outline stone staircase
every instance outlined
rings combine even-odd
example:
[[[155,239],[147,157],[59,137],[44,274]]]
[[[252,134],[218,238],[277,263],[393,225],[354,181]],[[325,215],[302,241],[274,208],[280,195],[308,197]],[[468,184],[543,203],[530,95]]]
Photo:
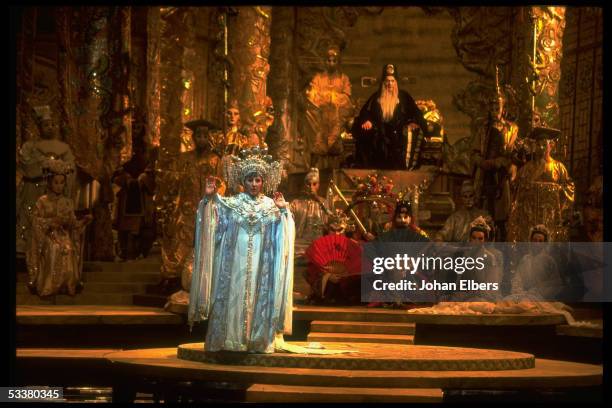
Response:
[[[407,344],[414,344],[415,323],[373,322],[345,321],[328,321],[316,320],[311,322],[311,330],[307,337],[307,341],[318,342],[340,342],[363,343]]]
[[[27,273],[17,273],[16,301],[17,305],[133,305],[134,296],[147,292],[147,286],[153,286],[159,282],[161,259],[159,253],[153,253],[148,258],[122,262],[85,262],[83,266],[83,280],[85,285],[83,291],[73,297],[66,295],[58,295],[49,299],[42,299],[30,293],[26,286],[28,278]]]
[[[291,385],[253,384],[246,390],[246,402],[265,403],[293,403],[298,401],[302,403],[312,402],[317,403],[373,403],[438,403],[443,402],[443,393],[441,389],[437,389],[375,388],[331,387],[301,386]]]

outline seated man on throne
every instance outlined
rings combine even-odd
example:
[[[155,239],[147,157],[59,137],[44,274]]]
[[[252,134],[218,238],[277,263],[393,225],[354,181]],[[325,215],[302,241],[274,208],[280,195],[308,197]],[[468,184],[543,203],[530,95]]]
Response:
[[[398,88],[398,75],[396,67],[392,64],[386,64],[383,69],[380,89],[370,97],[361,110],[353,125],[352,132],[356,145],[356,155],[357,167],[364,168],[389,169],[406,169],[411,162],[417,144],[413,137],[412,129],[420,127],[424,136],[429,134],[428,125],[421,111],[410,94]]]

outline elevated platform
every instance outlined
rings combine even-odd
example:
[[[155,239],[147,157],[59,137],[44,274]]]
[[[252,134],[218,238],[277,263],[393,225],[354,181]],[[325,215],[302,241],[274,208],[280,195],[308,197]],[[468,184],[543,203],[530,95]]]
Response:
[[[114,364],[128,383],[143,376],[180,381],[210,381],[235,383],[339,387],[393,388],[492,389],[492,390],[588,387],[601,385],[603,370],[602,366],[540,359],[536,359],[534,368],[507,370],[455,370],[439,371],[356,370],[313,368],[294,368],[215,364],[178,359],[176,348],[151,349],[131,350],[108,354],[106,358]],[[327,348],[334,348],[336,344],[328,343]]]
[[[531,313],[519,314],[458,315],[444,314],[424,314],[408,313],[404,310],[395,310],[361,307],[336,307],[298,305],[294,307],[294,320],[313,320],[332,321],[385,322],[427,324],[448,325],[508,326],[542,326],[563,324],[567,321],[562,314],[535,314]]]
[[[319,355],[309,354],[282,353],[260,354],[228,352],[218,352],[212,353],[204,351],[204,343],[184,344],[178,347],[177,355],[179,359],[206,363],[237,366],[246,366],[324,369],[348,370],[402,371],[406,370],[421,371],[472,371],[515,370],[533,368],[535,364],[534,356],[529,354],[495,350],[485,350],[468,348],[374,344],[362,343],[342,343],[330,342],[324,343],[326,349],[350,351],[344,354]],[[305,348],[308,343],[291,342]]]
[[[560,325],[556,327],[556,333],[561,336],[580,337],[603,339],[603,321],[601,320],[590,321],[595,326],[580,326]]]
[[[16,311],[17,324],[22,325],[144,325],[179,325],[185,323],[182,316],[167,312],[159,308],[132,306],[90,305],[51,305],[47,306],[19,305]]]

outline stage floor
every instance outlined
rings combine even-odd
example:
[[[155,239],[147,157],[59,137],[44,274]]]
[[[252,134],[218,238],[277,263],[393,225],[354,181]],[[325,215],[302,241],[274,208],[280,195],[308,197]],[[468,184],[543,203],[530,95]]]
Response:
[[[131,350],[108,354],[104,356],[119,369],[126,378],[144,376],[183,381],[210,381],[249,384],[268,384],[339,387],[398,388],[489,389],[502,390],[585,387],[601,385],[602,380],[603,366],[541,359],[535,359],[535,367],[526,369],[502,370],[357,370],[273,367],[215,364],[178,359],[176,348],[149,349]],[[409,352],[410,346],[399,346],[398,353]],[[334,349],[337,345],[333,343],[325,343],[325,348]],[[364,344],[352,344],[356,350]]]

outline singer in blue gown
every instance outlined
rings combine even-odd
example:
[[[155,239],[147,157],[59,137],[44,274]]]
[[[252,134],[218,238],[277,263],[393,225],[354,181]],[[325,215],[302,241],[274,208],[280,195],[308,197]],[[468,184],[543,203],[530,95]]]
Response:
[[[262,194],[262,188],[269,192],[274,192],[280,181],[280,163],[274,162],[262,150],[252,149],[241,159],[230,160],[225,172],[228,184],[241,184],[245,191],[231,197],[223,197],[215,193],[212,183],[207,188],[207,193],[199,204],[196,220],[194,263],[188,317],[190,324],[208,318],[208,327],[205,342],[205,351],[217,351],[221,350],[263,353],[272,353],[277,348],[282,348],[282,335],[291,333],[292,322],[293,257],[295,229],[292,215],[281,194],[276,192],[274,200]]]

